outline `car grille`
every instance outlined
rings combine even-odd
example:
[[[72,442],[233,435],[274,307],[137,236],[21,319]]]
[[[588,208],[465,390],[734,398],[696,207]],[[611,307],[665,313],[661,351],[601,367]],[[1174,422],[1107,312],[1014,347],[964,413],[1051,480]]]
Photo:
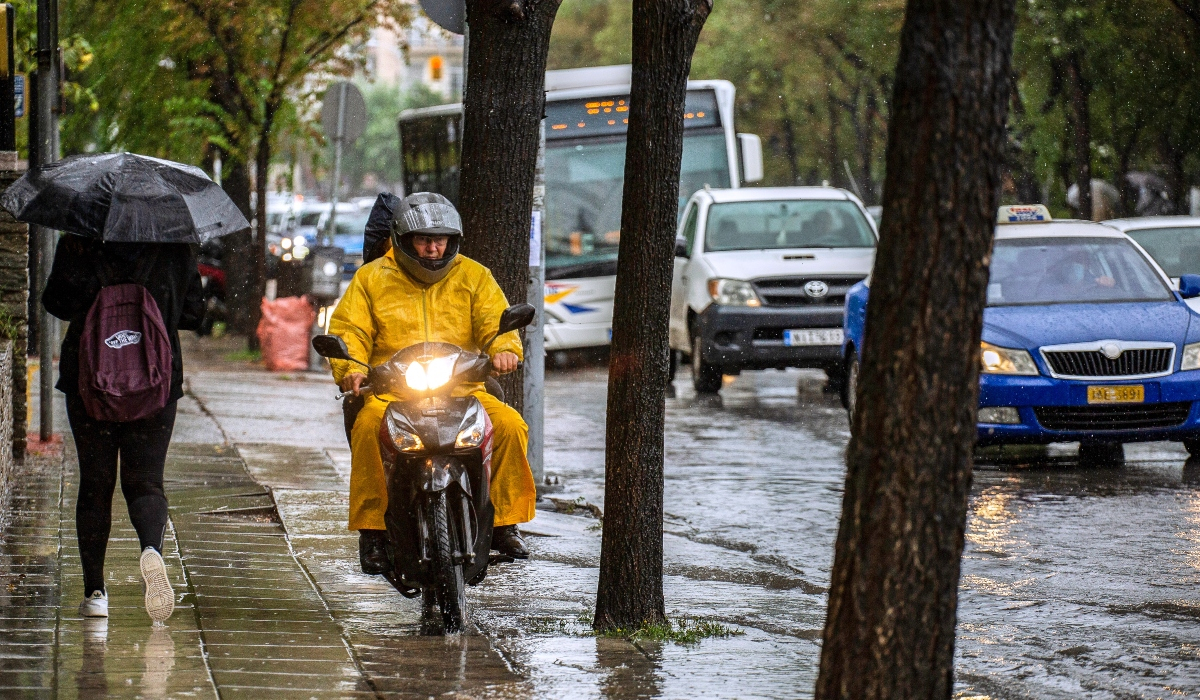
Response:
[[[787,277],[765,278],[751,281],[764,305],[771,306],[835,305],[842,306],[845,302],[845,296],[849,289],[865,277],[859,276],[812,276],[808,277]],[[810,296],[805,290],[805,285],[813,281],[820,281],[826,285],[828,290],[825,295],[817,297]]]
[[[1039,424],[1050,430],[1089,431],[1122,430],[1145,428],[1163,428],[1179,426],[1187,420],[1191,407],[1191,402],[1171,402],[1130,405],[1034,407]]]
[[[1054,374],[1066,376],[1089,377],[1110,377],[1160,374],[1170,372],[1174,348],[1127,349],[1115,359],[1110,359],[1098,350],[1052,351],[1045,351],[1042,353]]]

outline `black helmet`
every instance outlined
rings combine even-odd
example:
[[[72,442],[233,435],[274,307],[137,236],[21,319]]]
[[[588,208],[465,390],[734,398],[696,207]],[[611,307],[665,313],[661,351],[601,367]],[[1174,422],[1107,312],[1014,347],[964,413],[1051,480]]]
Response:
[[[391,237],[397,263],[414,278],[426,284],[432,284],[442,279],[448,272],[459,250],[463,233],[460,216],[451,202],[439,193],[420,192],[404,197],[394,214]],[[418,256],[412,244],[412,235],[449,236],[445,254],[438,260],[423,259]]]

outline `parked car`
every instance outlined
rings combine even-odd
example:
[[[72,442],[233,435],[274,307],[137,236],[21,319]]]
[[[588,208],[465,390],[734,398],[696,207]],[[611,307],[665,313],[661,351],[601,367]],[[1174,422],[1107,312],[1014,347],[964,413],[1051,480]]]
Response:
[[[861,202],[849,191],[828,187],[705,189],[693,194],[682,217],[677,240],[671,305],[670,340],[674,362],[685,353],[691,358],[694,387],[703,394],[720,391],[723,375],[768,368],[805,367],[826,369],[834,383],[841,379],[842,311],[846,291],[869,274],[873,263],[878,231]]]
[[[1093,459],[1119,460],[1124,442],[1159,440],[1182,441],[1191,454],[1200,454],[1200,350],[1200,318],[1184,301],[1200,296],[1200,276],[1183,274],[1178,293],[1165,273],[1133,239],[1112,227],[1081,221],[1051,221],[1048,211],[1039,207],[1001,207],[992,258],[980,352],[981,368],[977,444],[1080,442],[1082,451]],[[869,280],[853,287],[846,298],[843,358],[848,375],[843,398],[849,412],[853,411],[869,293]]]
[[[1108,220],[1103,223],[1127,234],[1149,253],[1176,285],[1181,274],[1200,274],[1200,217],[1182,216],[1151,216]],[[1198,311],[1200,306],[1194,306]]]

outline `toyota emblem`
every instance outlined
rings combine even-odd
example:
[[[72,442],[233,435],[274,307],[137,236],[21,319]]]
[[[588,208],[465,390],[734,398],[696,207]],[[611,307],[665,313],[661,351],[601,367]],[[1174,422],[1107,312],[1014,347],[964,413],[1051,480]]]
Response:
[[[804,285],[804,290],[807,295],[814,298],[824,297],[828,292],[828,286],[825,282],[818,280],[812,280]]]

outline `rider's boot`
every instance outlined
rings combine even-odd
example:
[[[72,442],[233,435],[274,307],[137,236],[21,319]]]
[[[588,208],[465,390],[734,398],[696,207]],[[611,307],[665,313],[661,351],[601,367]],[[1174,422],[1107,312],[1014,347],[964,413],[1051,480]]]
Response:
[[[491,547],[504,555],[519,559],[525,559],[529,557],[529,552],[516,524],[494,528],[492,538]]]
[[[387,532],[383,530],[361,529],[360,534],[359,550],[360,556],[360,566],[363,573],[373,575],[383,574],[389,570],[389,564],[386,547],[387,537]]]

